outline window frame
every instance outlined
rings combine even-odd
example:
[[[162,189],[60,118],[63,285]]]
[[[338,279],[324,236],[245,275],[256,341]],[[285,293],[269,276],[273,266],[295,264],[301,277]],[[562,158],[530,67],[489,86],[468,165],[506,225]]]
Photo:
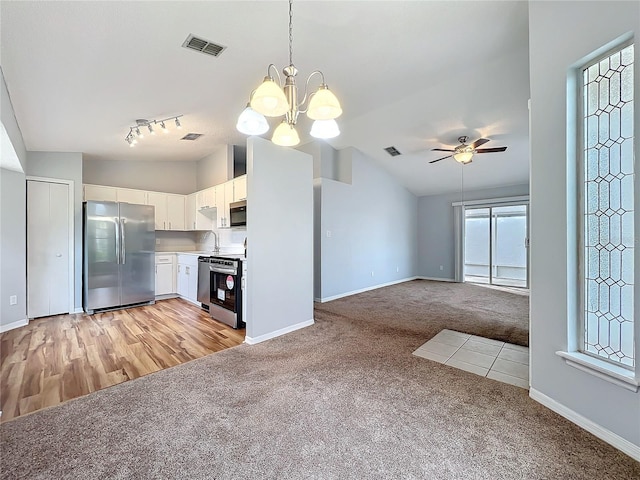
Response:
[[[622,50],[630,45],[634,45],[633,71],[634,75],[634,95],[633,99],[634,111],[633,149],[634,153],[634,237],[640,239],[640,220],[637,216],[640,211],[640,180],[636,162],[640,159],[637,154],[640,125],[638,121],[637,96],[640,83],[638,61],[640,53],[632,34],[627,34],[613,41],[580,60],[568,70],[567,83],[567,195],[568,233],[567,237],[568,269],[567,285],[568,333],[566,349],[555,352],[569,365],[602,379],[636,393],[640,388],[640,305],[636,283],[640,277],[640,253],[634,251],[634,320],[633,327],[634,347],[634,367],[627,366],[584,351],[585,319],[585,237],[584,230],[585,224],[584,207],[586,203],[585,187],[584,108],[584,98],[583,71],[614,53]]]

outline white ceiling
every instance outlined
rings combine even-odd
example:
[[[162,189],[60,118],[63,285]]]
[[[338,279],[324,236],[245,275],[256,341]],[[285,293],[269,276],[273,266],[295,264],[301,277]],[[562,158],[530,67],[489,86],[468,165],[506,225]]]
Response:
[[[235,123],[252,90],[260,83],[270,62],[282,69],[288,62],[288,9],[286,1],[130,2],[40,2],[0,1],[1,39],[1,65],[28,151],[81,151],[87,159],[138,160],[197,160],[212,152],[218,144],[243,143],[246,138],[235,130]],[[467,135],[473,140],[481,136],[493,140],[485,147],[508,146],[508,152],[476,156],[473,163],[464,168],[465,190],[528,182],[528,4],[520,1],[298,1],[294,2],[293,60],[300,72],[300,86],[311,71],[321,68],[330,87],[340,99],[345,113],[338,119],[343,134],[329,142],[336,148],[354,146],[372,157],[418,196],[460,190],[460,165],[451,159],[430,165],[428,161],[444,156],[430,148],[455,145],[457,136]],[[123,139],[137,118],[156,119],[184,113],[182,131],[143,140],[131,150]],[[180,47],[190,33],[228,47],[217,59]],[[192,143],[178,140],[186,132],[202,133],[206,136]],[[394,144],[404,155],[393,158],[381,149]],[[306,116],[299,121],[301,132],[311,128]]]

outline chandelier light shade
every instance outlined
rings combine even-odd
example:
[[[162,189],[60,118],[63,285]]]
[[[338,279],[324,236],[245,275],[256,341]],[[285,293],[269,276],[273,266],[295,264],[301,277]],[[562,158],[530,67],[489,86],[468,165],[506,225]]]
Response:
[[[472,159],[473,156],[473,152],[460,152],[453,155],[454,159],[458,162],[464,164],[470,163]]]
[[[166,122],[174,121],[177,129],[181,129],[182,127],[179,119],[184,115],[179,115],[166,118],[154,120],[140,119],[136,119],[136,125],[129,127],[129,132],[124,140],[128,143],[129,147],[133,147],[138,143],[138,139],[144,139],[144,128],[146,127],[150,135],[157,135],[152,125],[160,125],[161,129],[166,135],[170,132]]]
[[[302,100],[298,100],[298,92],[296,81],[297,70],[293,63],[293,27],[292,0],[289,0],[289,65],[284,68],[283,72],[285,77],[284,84],[275,65],[270,64],[267,69],[267,74],[259,87],[252,92],[249,105],[240,115],[236,127],[240,132],[249,135],[258,135],[268,131],[269,125],[264,117],[285,117],[275,130],[272,137],[273,143],[283,146],[295,146],[301,141],[295,127],[300,113],[306,113],[309,118],[315,121],[311,130],[311,135],[317,138],[332,138],[339,135],[340,131],[335,119],[342,115],[342,108],[337,98],[329,89],[325,81],[323,72],[317,70],[312,72],[306,80],[304,94]],[[308,95],[309,81],[316,75],[320,75],[320,85],[317,91]],[[273,70],[276,74],[277,82],[271,74]]]
[[[340,131],[337,122],[333,119],[328,120],[316,120],[314,121],[310,132],[311,136],[321,139],[328,139],[336,137],[340,134]]]
[[[329,89],[327,85],[323,84],[316,93],[312,95],[309,104],[307,115],[310,118],[314,120],[332,120],[339,117],[342,113],[342,110],[339,102],[337,98]]]
[[[272,138],[272,142],[277,145],[289,147],[299,145],[300,139],[294,125],[289,124],[286,120],[283,120],[274,131]]]
[[[236,126],[237,130],[246,135],[260,135],[267,132],[269,128],[268,122],[263,114],[259,113],[248,104],[244,111],[241,114],[238,119]]]
[[[272,117],[276,117],[284,115],[288,112],[289,108],[288,102],[281,87],[276,83],[272,77],[265,77],[263,83],[257,88],[252,96],[250,104],[255,111],[265,116]]]

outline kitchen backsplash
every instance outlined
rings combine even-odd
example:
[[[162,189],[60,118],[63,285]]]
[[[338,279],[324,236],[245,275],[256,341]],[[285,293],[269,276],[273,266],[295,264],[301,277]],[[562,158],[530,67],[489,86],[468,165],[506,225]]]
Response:
[[[155,249],[159,252],[184,251],[193,251],[198,249],[197,244],[197,237],[196,232],[166,231],[156,231],[156,244]]]
[[[244,241],[247,236],[246,230],[228,229],[219,229],[215,231],[219,236],[220,253],[244,253]],[[212,251],[215,245],[215,238],[212,232],[198,232],[197,250]]]
[[[212,232],[192,232],[170,231],[156,231],[156,252],[163,252],[186,251],[213,251],[215,244],[215,239]],[[220,253],[244,253],[244,241],[246,237],[246,230],[228,229],[220,229],[215,231],[219,236]]]

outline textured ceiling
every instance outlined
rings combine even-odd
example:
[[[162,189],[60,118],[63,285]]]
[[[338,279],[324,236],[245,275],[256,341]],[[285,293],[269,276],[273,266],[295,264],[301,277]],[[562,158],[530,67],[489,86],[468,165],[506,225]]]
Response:
[[[235,129],[235,121],[271,62],[282,68],[288,63],[288,14],[286,1],[176,2],[24,2],[1,1],[1,65],[28,151],[81,151],[89,159],[136,160],[197,160],[214,150],[217,145],[246,141]],[[460,165],[450,159],[430,166],[427,162],[442,155],[428,149],[455,144],[459,135],[491,138],[487,147],[508,145],[508,152],[478,156],[465,169],[465,188],[481,188],[528,182],[528,6],[526,2],[390,1],[294,1],[293,59],[300,72],[300,86],[312,70],[322,69],[329,85],[342,102],[344,113],[339,119],[342,134],[329,142],[336,148],[353,146],[367,153],[418,196],[460,189]],[[205,134],[196,142],[179,141],[178,131],[143,141],[131,150],[123,139],[136,118],[163,118],[184,113],[182,134],[192,132]],[[217,59],[180,47],[190,33],[228,47]],[[404,155],[392,158],[382,148],[395,145]],[[309,131],[310,121],[304,116],[299,122],[301,134]]]

